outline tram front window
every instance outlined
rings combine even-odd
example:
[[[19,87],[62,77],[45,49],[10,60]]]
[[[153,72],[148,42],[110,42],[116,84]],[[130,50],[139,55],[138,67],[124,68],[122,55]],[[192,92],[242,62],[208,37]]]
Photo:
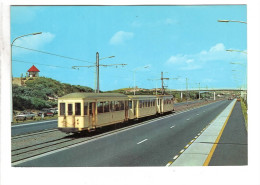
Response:
[[[68,104],[68,115],[72,115],[73,114],[72,105],[73,104]]]
[[[81,115],[81,103],[75,103],[75,115]]]
[[[61,117],[63,115],[65,115],[65,103],[60,103],[60,113]]]

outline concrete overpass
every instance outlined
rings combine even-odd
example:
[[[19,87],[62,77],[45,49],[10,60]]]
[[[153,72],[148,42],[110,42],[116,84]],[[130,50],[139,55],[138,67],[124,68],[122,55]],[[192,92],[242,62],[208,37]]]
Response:
[[[181,100],[183,97],[183,93],[190,92],[199,92],[199,97],[200,99],[200,94],[204,93],[205,92],[213,92],[213,97],[215,101],[216,99],[216,92],[222,92],[224,94],[228,93],[229,91],[229,93],[240,92],[240,96],[244,99],[246,100],[247,98],[247,89],[243,89],[239,88],[241,89],[235,88],[236,89],[228,88],[199,88],[201,89],[196,88],[191,88],[193,89],[168,89],[165,91],[176,92],[180,92]]]

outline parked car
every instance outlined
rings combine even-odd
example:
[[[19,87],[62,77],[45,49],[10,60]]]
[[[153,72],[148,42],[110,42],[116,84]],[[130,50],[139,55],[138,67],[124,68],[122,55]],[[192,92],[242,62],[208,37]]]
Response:
[[[43,113],[45,117],[47,112],[45,111],[40,111],[39,113],[38,111],[38,116],[42,116]]]
[[[46,114],[46,116],[54,116],[54,113],[50,111],[47,111]]]
[[[55,114],[59,113],[58,112],[58,109],[56,108],[50,108],[49,110]]]
[[[18,120],[23,121],[29,119],[34,119],[36,115],[34,113],[30,112],[23,112],[19,113],[19,114],[15,116],[16,121],[20,121]]]

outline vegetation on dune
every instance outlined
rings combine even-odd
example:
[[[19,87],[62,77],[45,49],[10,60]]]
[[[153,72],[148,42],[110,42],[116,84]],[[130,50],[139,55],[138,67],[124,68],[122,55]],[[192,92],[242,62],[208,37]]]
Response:
[[[247,102],[243,99],[242,98],[241,105],[242,110],[244,117],[245,121],[245,125],[247,131],[248,129],[248,122],[247,107]]]
[[[39,110],[43,108],[57,107],[57,98],[69,93],[78,92],[93,92],[93,89],[87,87],[76,85],[72,85],[64,83],[62,83],[56,80],[49,78],[41,77],[37,77],[39,78],[30,78],[25,82],[25,86],[19,86],[14,84],[12,88],[13,92],[13,106],[14,110],[35,109]]]

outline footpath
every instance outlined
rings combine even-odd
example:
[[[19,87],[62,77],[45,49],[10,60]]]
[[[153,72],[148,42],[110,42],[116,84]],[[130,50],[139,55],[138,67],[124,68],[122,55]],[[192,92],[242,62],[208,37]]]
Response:
[[[245,126],[245,121],[242,113],[240,101],[239,103],[235,98],[221,113],[190,142],[185,148],[185,150],[182,150],[179,155],[175,156],[173,163],[171,163],[170,167],[179,166],[228,166],[247,165],[248,161],[247,132]]]

